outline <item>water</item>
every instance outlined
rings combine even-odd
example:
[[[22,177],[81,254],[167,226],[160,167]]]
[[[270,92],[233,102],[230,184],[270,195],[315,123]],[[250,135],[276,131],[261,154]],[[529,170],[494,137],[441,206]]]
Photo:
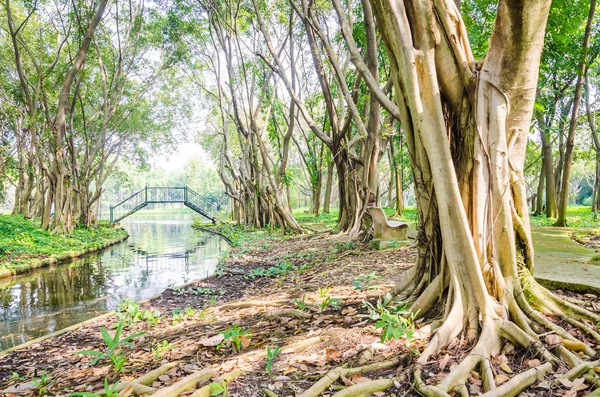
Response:
[[[186,213],[162,215],[147,215],[143,211],[122,221],[122,225],[130,235],[129,239],[100,253],[51,268],[40,269],[31,274],[9,279],[0,279],[0,350],[5,349],[94,317],[116,308],[122,299],[129,298],[137,301],[149,298],[162,292],[165,288],[177,286],[212,274],[223,251],[229,248],[227,242],[219,236],[192,229],[192,215]]]

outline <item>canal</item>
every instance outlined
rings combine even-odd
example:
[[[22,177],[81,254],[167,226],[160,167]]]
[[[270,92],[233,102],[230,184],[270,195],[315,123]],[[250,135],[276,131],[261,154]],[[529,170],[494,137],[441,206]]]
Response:
[[[166,289],[179,286],[191,281],[209,276],[214,272],[219,259],[224,251],[229,249],[229,245],[222,237],[193,229],[191,225],[194,215],[186,213],[151,214],[142,211],[122,221],[121,225],[130,233],[129,239],[100,253],[87,256],[69,263],[38,270],[33,273],[0,281],[0,351],[94,317],[116,308],[121,300],[128,298],[138,301],[157,295]]]

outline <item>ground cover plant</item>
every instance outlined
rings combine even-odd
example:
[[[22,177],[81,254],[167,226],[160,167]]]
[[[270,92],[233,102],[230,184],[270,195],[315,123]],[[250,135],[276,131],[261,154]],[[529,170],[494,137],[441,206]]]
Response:
[[[71,235],[57,235],[41,229],[38,220],[27,219],[20,215],[0,215],[0,267],[8,267],[21,264],[33,259],[41,259],[53,255],[58,255],[72,251],[90,249],[124,238],[128,235],[125,230],[104,224],[98,227],[86,228],[76,228]]]

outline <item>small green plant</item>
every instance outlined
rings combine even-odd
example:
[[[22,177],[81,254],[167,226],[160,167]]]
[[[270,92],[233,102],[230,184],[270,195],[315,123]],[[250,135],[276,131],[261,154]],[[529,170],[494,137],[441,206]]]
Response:
[[[9,380],[18,380],[22,381],[26,379],[26,377],[18,374],[17,372],[12,372],[10,378],[9,376]]]
[[[331,307],[333,308],[338,309],[340,308],[339,304],[342,300],[338,298],[333,298],[329,296],[326,296],[321,302],[320,306],[321,314],[327,307]]]
[[[155,358],[160,359],[161,359],[165,356],[163,355],[173,349],[173,347],[171,343],[166,340],[164,340],[159,343],[154,344],[156,345],[151,350],[151,351]]]
[[[115,314],[120,320],[124,321],[126,325],[130,325],[141,320],[142,316],[139,304],[129,298],[124,298],[126,299],[122,300],[116,310]]]
[[[184,310],[178,309],[173,309],[172,312],[172,324],[175,325],[183,321],[185,318]]]
[[[328,287],[319,287],[318,291],[321,298],[325,298],[328,294],[330,290],[330,288]]]
[[[210,395],[212,396],[216,396],[222,394],[225,396],[227,395],[227,390],[226,383],[224,382],[219,383],[215,382],[213,382],[209,384],[210,391]]]
[[[108,381],[105,377],[104,382],[104,394],[100,394],[91,392],[77,392],[69,394],[69,396],[77,396],[98,397],[118,397],[120,392],[116,390],[119,383],[118,380],[114,385],[109,385]]]
[[[148,326],[156,325],[161,318],[161,312],[158,310],[151,311],[149,310],[144,310],[141,317],[142,319],[143,320],[147,322]]]
[[[106,328],[102,327],[101,332],[102,337],[107,348],[103,351],[88,350],[77,352],[74,354],[91,355],[96,357],[90,362],[91,367],[99,361],[106,358],[112,363],[115,373],[119,373],[122,369],[127,359],[123,352],[122,348],[125,346],[131,348],[135,347],[130,341],[145,334],[144,332],[133,334],[125,338],[120,339],[125,323],[124,321],[119,321],[114,336],[111,336]]]
[[[285,260],[279,263],[275,266],[272,266],[268,268],[259,268],[251,269],[244,277],[253,279],[257,277],[270,277],[278,275],[284,275],[294,270],[298,269],[287,257]]]
[[[294,298],[294,302],[297,308],[301,310],[305,310],[306,306],[306,300],[304,295],[303,295],[301,300]]]
[[[281,352],[281,348],[279,346],[275,346],[274,350],[269,346],[266,347],[267,358],[265,371],[268,375],[271,371],[272,367],[274,358]]]
[[[216,304],[216,300],[214,297],[210,299],[208,303],[209,303],[209,306],[213,306],[213,308]]]
[[[231,340],[237,351],[241,351],[242,340],[245,336],[250,334],[250,330],[245,330],[241,328],[236,324],[234,324],[223,332],[224,340]]]
[[[196,312],[193,308],[189,307],[187,307],[184,311],[184,313],[185,317],[189,319],[194,317],[194,316]]]
[[[355,277],[352,283],[356,290],[360,290],[362,291],[367,290],[372,288],[372,282],[380,277],[378,276],[377,276],[375,272],[370,272],[370,273],[366,275],[362,274]]]
[[[40,371],[40,376],[41,377],[32,379],[32,382],[39,396],[47,395],[48,393],[47,386],[48,386],[52,383],[49,377],[48,376],[46,371],[42,371],[41,373]]]
[[[140,321],[146,321],[149,327],[150,326],[157,324],[160,319],[161,314],[159,310],[149,311],[151,310],[140,310],[140,305],[136,302],[126,297],[119,305],[115,314],[120,320],[125,322],[126,325],[131,325]],[[115,327],[118,325],[118,322]]]
[[[397,339],[404,337],[408,339],[412,339],[414,334],[414,313],[409,310],[407,305],[403,304],[398,307],[391,305],[393,297],[387,293],[383,298],[378,299],[376,306],[366,301],[362,302],[369,312],[369,315],[359,315],[362,317],[367,317],[375,322],[376,329],[382,329],[381,341],[382,343],[388,340]]]

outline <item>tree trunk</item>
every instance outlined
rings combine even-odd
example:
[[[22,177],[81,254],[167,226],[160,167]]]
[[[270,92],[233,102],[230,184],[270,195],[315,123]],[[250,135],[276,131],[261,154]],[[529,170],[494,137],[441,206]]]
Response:
[[[323,208],[323,213],[329,214],[330,210],[331,199],[333,180],[334,165],[335,167],[334,161],[330,160],[328,163],[326,184],[324,201]]]
[[[53,192],[53,198],[54,214],[50,228],[53,233],[71,233],[74,225],[73,214],[73,183],[68,165],[64,140],[67,126],[66,118],[71,88],[79,71],[83,67],[92,38],[105,10],[108,0],[100,0],[97,11],[89,24],[82,42],[71,68],[66,74],[60,92],[55,120],[53,126],[54,131],[52,173],[50,177],[50,188]]]
[[[542,168],[545,174],[546,196],[546,208],[545,212],[547,217],[554,218],[557,216],[557,208],[556,199],[557,195],[555,182],[552,149],[552,145],[549,135],[547,137],[548,129],[541,115],[538,115],[538,123],[540,130],[540,134],[542,149],[542,162],[543,160]]]
[[[563,169],[559,203],[558,208],[558,216],[554,226],[567,226],[567,213],[569,197],[569,190],[570,172],[572,163],[575,135],[577,124],[579,105],[581,97],[584,77],[587,72],[587,54],[589,46],[593,20],[595,12],[596,0],[591,0],[590,6],[583,44],[583,51],[584,57],[578,68],[578,74],[575,91],[567,141],[566,143],[564,167]]]
[[[595,151],[595,173],[592,198],[591,206],[591,210],[594,214],[598,211],[600,200],[599,192],[598,191],[600,183],[600,138],[597,131],[596,124],[595,115],[591,108],[589,78],[586,70],[585,79],[585,97],[586,113],[592,139],[592,144]]]
[[[532,276],[534,258],[529,225],[529,211],[523,173],[527,141],[533,109],[545,27],[551,0],[500,0],[487,54],[482,64],[474,61],[463,22],[454,2],[450,0],[372,0],[383,40],[386,45],[395,87],[395,95],[413,166],[419,218],[419,258],[417,264],[393,290],[400,301],[408,301],[416,317],[424,317],[439,302],[446,302],[446,310],[436,309],[436,313],[444,313],[441,325],[417,360],[414,383],[418,392],[427,396],[446,396],[450,393],[466,390],[466,382],[474,369],[480,368],[486,379],[485,391],[495,388],[494,379],[484,370],[491,357],[501,351],[504,338],[527,348],[536,349],[538,336],[529,324],[534,321],[543,322],[544,317],[530,306],[529,301],[535,301],[537,309],[564,315],[558,308],[567,305],[536,283]],[[436,385],[426,385],[421,378],[421,367],[462,332],[470,344],[469,353]],[[514,381],[507,393],[494,395],[516,395],[528,385]],[[568,308],[595,322],[599,316],[572,305]],[[555,363],[555,357],[544,353],[544,357]],[[547,372],[552,363],[542,366]]]
[[[545,176],[545,169],[542,164],[540,172],[537,191],[536,195],[535,204],[533,209],[534,215],[538,215],[543,213],[543,201],[545,182],[546,177]]]

